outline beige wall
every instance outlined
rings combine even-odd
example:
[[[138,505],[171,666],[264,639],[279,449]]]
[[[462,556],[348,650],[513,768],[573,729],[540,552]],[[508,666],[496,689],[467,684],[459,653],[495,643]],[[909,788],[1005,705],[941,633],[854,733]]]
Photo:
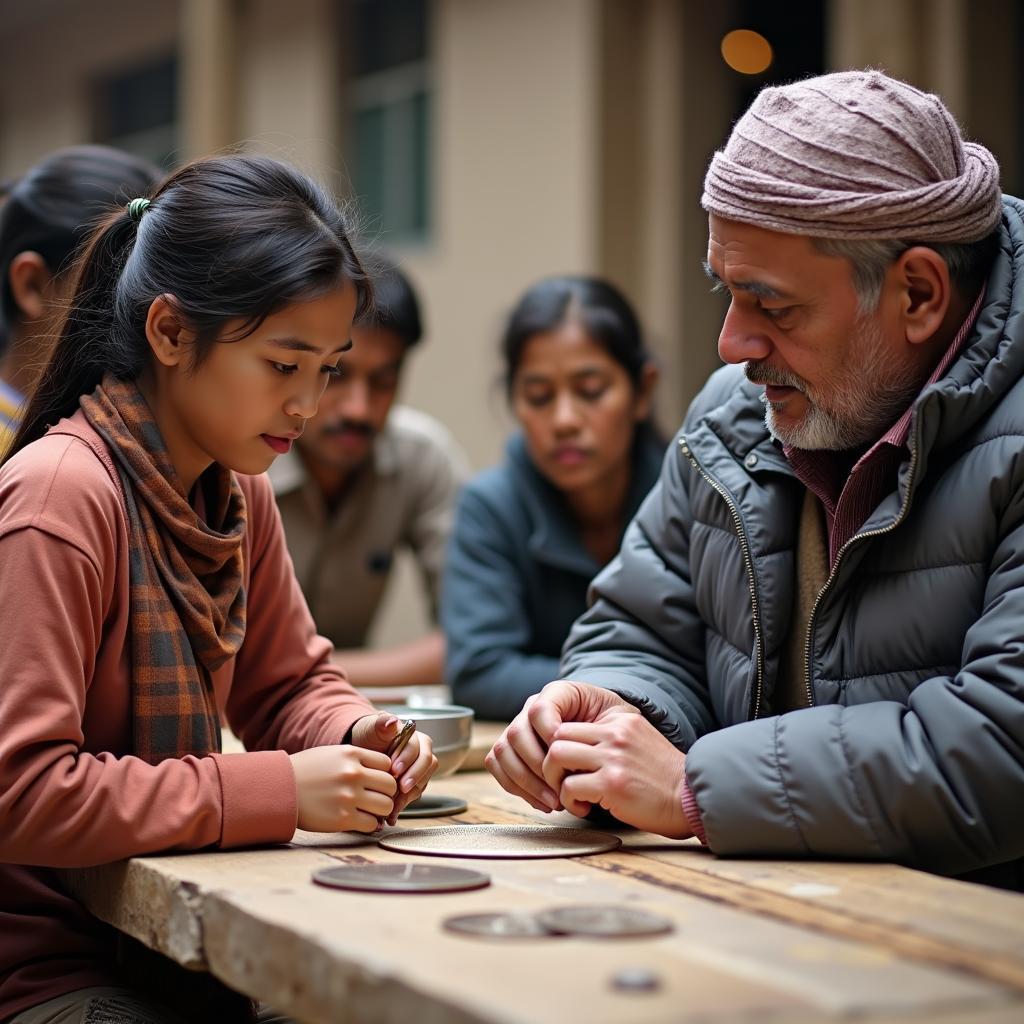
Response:
[[[249,149],[263,151],[287,159],[337,188],[346,180],[345,157],[340,144],[343,113],[341,105],[340,35],[335,14],[337,6],[334,0],[249,0],[239,23],[238,137]]]
[[[715,344],[723,308],[710,294],[700,266],[706,243],[706,219],[699,207],[701,180],[710,154],[725,138],[733,111],[733,85],[717,51],[721,35],[735,24],[730,0],[436,0],[432,38],[433,182],[431,238],[422,246],[391,246],[420,289],[427,319],[428,341],[412,358],[403,399],[443,419],[463,442],[476,468],[497,460],[511,424],[497,380],[499,335],[506,311],[526,286],[549,272],[600,272],[615,279],[635,302],[664,371],[657,402],[663,428],[673,431],[691,397],[718,363]],[[182,42],[182,151],[186,157],[239,144],[288,158],[341,189],[347,184],[343,37],[336,0],[90,0],[0,0],[0,175],[16,174],[52,148],[90,139],[89,83],[99,74],[124,69],[172,51]],[[996,150],[1010,183],[1018,176],[1017,0],[829,0],[829,66],[880,66],[943,94],[969,132]],[[406,567],[380,634],[389,640],[414,635],[422,626]]]
[[[1022,10],[1019,0],[830,0],[830,30],[828,62],[832,69],[875,66],[918,86],[939,93],[957,118],[968,136],[988,146],[999,160],[1005,189],[1021,191],[1021,115],[1018,83]]]
[[[57,3],[43,0],[37,5],[19,5],[24,9],[34,6],[41,17],[18,16],[17,5],[9,2],[0,7],[0,176],[16,175],[51,150],[63,146],[91,141],[90,87],[98,74],[127,69],[175,51],[179,8],[176,0],[106,0],[102,3]],[[7,17],[4,6],[12,9]]]
[[[429,339],[412,363],[404,398],[445,421],[461,438],[474,465],[483,466],[497,459],[508,425],[503,402],[490,386],[498,374],[497,345],[503,317],[521,290],[546,273],[594,270],[598,182],[595,93],[596,6],[588,0],[523,0],[513,4],[491,0],[441,0],[436,5],[434,40],[434,194],[432,239],[427,246],[394,249],[416,281],[425,300]]]

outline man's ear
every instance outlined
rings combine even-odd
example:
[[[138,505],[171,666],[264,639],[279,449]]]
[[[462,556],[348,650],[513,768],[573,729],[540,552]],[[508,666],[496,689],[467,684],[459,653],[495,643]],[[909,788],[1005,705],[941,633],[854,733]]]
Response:
[[[41,319],[46,311],[45,292],[52,279],[50,270],[44,259],[38,252],[27,250],[18,253],[11,261],[8,272],[8,280],[13,298],[24,322],[31,322]]]
[[[653,362],[647,361],[644,366],[636,390],[636,404],[634,415],[637,422],[643,422],[651,415],[654,393],[660,374],[659,370]]]
[[[925,246],[914,246],[902,253],[893,266],[900,295],[900,313],[906,340],[911,344],[919,344],[929,341],[940,329],[952,300],[952,288],[948,268],[943,258],[934,250]]]
[[[185,325],[172,296],[160,295],[151,302],[147,315],[145,329],[147,341],[156,360],[165,367],[185,367],[190,349],[195,340],[195,333]]]

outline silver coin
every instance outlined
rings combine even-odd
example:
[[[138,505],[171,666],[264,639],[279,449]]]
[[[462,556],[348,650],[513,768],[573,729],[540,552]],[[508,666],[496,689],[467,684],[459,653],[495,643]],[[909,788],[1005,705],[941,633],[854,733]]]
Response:
[[[385,864],[354,864],[316,869],[312,875],[313,881],[318,884],[336,888],[384,892],[449,892],[482,888],[490,884],[490,877],[482,872],[438,865],[416,863],[398,864],[389,863]]]
[[[627,937],[663,934],[674,930],[674,925],[670,919],[645,911],[623,906],[611,905],[575,905],[541,911],[536,915],[541,924],[549,930],[560,934],[596,937]]]
[[[463,934],[489,938],[506,938],[551,937],[552,933],[542,926],[534,914],[505,912],[503,913],[483,913],[453,916],[445,919],[442,924],[445,930]]]
[[[661,986],[661,980],[658,974],[646,968],[626,968],[618,971],[612,978],[611,983],[612,987],[621,991],[657,991]]]

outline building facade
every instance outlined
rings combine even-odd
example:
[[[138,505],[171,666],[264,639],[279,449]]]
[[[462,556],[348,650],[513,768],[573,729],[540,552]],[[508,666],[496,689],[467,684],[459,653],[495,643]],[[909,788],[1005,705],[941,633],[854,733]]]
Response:
[[[446,421],[479,467],[498,459],[509,421],[497,382],[497,342],[504,314],[526,285],[549,272],[594,272],[615,280],[635,302],[662,367],[657,412],[665,430],[674,430],[689,400],[715,365],[721,300],[710,294],[701,268],[707,223],[698,203],[706,161],[762,83],[843,67],[875,65],[943,95],[970,134],[997,152],[1009,191],[1019,188],[1021,147],[1021,16],[1014,0],[349,0],[0,0],[0,177],[14,176],[54,147],[105,140],[169,162],[235,148],[270,152],[298,163],[356,201],[368,236],[382,242],[406,266],[423,296],[429,342],[414,355],[403,399]],[[760,75],[735,72],[722,57],[722,39],[734,28],[756,29],[773,48],[773,63]]]

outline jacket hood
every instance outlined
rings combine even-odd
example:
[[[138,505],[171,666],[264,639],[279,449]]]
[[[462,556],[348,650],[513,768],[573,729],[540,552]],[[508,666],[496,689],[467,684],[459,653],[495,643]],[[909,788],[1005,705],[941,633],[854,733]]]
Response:
[[[974,428],[999,405],[1000,420],[992,425],[1003,432],[1019,433],[1024,431],[1024,408],[1021,403],[1008,403],[1003,401],[1013,389],[1019,387],[1024,376],[1024,279],[1021,272],[1024,265],[1024,203],[1012,196],[1004,196],[998,253],[987,281],[984,300],[973,331],[964,348],[945,376],[925,390],[916,401],[915,421],[920,420],[922,453],[947,447]]]

